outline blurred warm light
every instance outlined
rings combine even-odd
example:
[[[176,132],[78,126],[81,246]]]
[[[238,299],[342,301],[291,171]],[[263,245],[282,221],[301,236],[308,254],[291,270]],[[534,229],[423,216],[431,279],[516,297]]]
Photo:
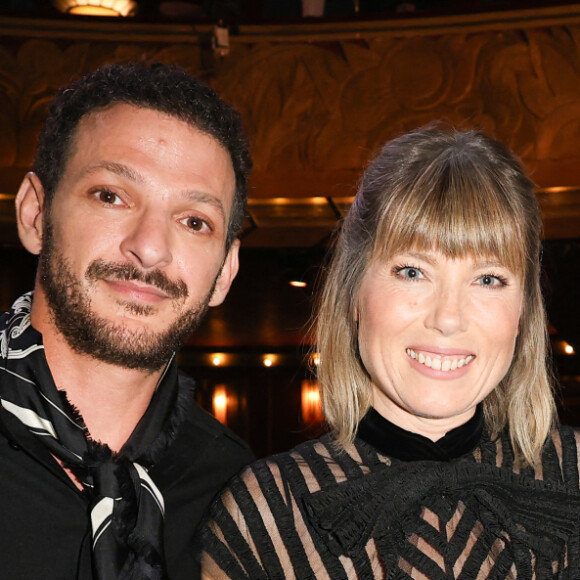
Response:
[[[311,364],[314,366],[319,366],[320,362],[320,354],[318,353],[313,353],[311,356]]]
[[[214,366],[220,366],[223,362],[223,356],[219,354],[214,354],[216,355],[212,355],[211,361]]]
[[[572,345],[568,344],[567,343],[564,347],[564,352],[567,354],[571,355],[575,353],[575,351]]]
[[[263,356],[262,361],[264,366],[269,367],[273,366],[276,357],[273,355],[269,354]]]
[[[77,6],[69,9],[69,13],[75,15],[100,16],[109,16],[116,17],[122,15],[114,9],[104,7],[94,6]]]
[[[317,381],[313,380],[304,380],[301,387],[302,391],[302,415],[303,423],[308,424],[322,422],[323,418],[321,403],[319,386]]]
[[[328,204],[328,199],[325,197],[320,197],[315,197],[296,198],[282,197],[263,198],[259,199],[253,198],[248,200],[248,204],[250,207],[255,206],[264,206],[266,205],[270,206],[302,205],[319,205],[324,206]]]
[[[228,397],[227,392],[225,385],[217,385],[215,388],[213,398],[213,412],[215,417],[223,424],[227,424]]]
[[[301,288],[307,287],[307,283],[303,281],[297,280],[293,280],[289,282],[290,285],[294,287]]]
[[[133,14],[137,5],[135,0],[53,0],[54,6],[61,12],[75,15],[125,17]]]

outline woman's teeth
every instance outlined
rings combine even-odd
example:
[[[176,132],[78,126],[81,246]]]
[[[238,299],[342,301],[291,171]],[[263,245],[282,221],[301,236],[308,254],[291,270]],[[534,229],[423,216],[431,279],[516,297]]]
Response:
[[[418,353],[408,347],[406,350],[407,354],[420,363],[435,370],[445,371],[455,370],[469,364],[475,357],[471,355],[465,356],[433,356],[420,352]]]

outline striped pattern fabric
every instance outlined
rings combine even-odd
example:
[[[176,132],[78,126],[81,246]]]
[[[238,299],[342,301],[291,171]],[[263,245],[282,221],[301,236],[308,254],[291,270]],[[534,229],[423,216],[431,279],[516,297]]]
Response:
[[[113,453],[109,447],[91,439],[79,413],[73,409],[63,393],[57,389],[45,356],[41,336],[30,324],[33,293],[27,293],[16,300],[9,313],[0,314],[0,406],[13,415],[37,437],[54,457],[68,467],[82,484],[91,504],[92,549],[94,577],[99,580],[123,578],[157,580],[165,578],[164,543],[164,502],[162,494],[146,471],[172,442],[181,418],[178,403],[179,389],[176,362],[172,359],[164,370],[151,403],[129,439],[118,453]],[[189,390],[184,388],[182,396],[189,396]]]
[[[451,462],[403,462],[383,456],[359,438],[340,453],[329,436],[300,445],[291,451],[254,463],[233,480],[212,507],[211,518],[201,532],[203,577],[209,579],[335,579],[406,579],[427,580],[540,579],[580,579],[580,549],[579,432],[565,426],[553,431],[545,447],[542,465],[535,470],[514,468],[514,454],[506,433],[493,442],[485,434],[474,452]]]

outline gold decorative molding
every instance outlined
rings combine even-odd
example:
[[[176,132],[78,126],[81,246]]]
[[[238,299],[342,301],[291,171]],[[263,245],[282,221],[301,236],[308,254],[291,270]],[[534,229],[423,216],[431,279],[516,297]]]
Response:
[[[299,24],[290,26],[242,26],[237,35],[230,35],[230,54],[223,59],[214,55],[210,47],[211,27],[127,22],[57,21],[1,18],[0,28],[0,193],[15,193],[21,178],[31,165],[36,136],[43,121],[48,101],[60,86],[103,63],[146,59],[177,63],[205,79],[241,111],[250,132],[255,165],[251,186],[251,203],[274,198],[343,198],[352,196],[365,165],[387,139],[437,119],[462,128],[480,128],[498,138],[519,154],[540,188],[580,187],[580,4],[557,7],[448,17],[402,18],[386,21]],[[549,195],[544,202],[548,237],[579,236],[578,189]],[[290,230],[282,235],[283,227],[261,226],[248,235],[248,244],[289,244]],[[324,239],[327,225],[303,240]],[[296,201],[309,216],[308,202]]]
[[[340,219],[345,216],[354,198],[349,197],[275,198],[249,198],[247,217],[243,225],[242,238],[245,247],[308,247],[325,244],[329,239]],[[543,220],[545,238],[571,238],[580,237],[580,188],[539,189],[537,193]],[[14,195],[0,195],[0,245],[18,245],[14,211]]]

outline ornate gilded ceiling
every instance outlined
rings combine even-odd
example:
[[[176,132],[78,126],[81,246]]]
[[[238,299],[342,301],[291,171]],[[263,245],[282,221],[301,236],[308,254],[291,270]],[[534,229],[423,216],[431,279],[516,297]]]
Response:
[[[357,180],[369,157],[390,137],[437,119],[462,127],[483,128],[516,150],[543,191],[540,197],[545,212],[547,237],[580,237],[580,45],[580,4],[560,7],[451,17],[397,19],[390,21],[240,27],[239,34],[230,36],[230,53],[224,57],[212,53],[210,26],[151,24],[110,21],[64,21],[0,18],[0,171],[0,221],[3,225],[0,242],[13,243],[11,199],[24,173],[30,168],[36,135],[44,119],[46,105],[56,88],[101,63],[145,58],[178,63],[208,80],[224,97],[239,107],[250,132],[255,163],[245,241],[248,246],[305,246],[323,243],[355,191]]]

